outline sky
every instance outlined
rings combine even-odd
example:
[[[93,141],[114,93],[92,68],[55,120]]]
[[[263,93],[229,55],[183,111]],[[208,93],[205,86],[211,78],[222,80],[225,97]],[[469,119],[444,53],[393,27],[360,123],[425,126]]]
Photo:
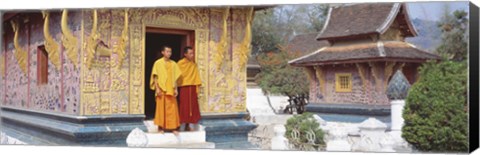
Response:
[[[449,6],[451,11],[459,10],[464,10],[468,12],[469,5],[469,1],[459,1],[455,2],[413,2],[407,3],[408,11],[409,11],[409,15],[411,19],[419,18],[422,19],[438,21],[442,15],[442,12],[445,5]]]

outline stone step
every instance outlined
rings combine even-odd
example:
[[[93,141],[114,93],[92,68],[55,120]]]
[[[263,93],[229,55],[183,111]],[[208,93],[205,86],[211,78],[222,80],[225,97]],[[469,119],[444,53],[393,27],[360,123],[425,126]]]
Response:
[[[166,132],[162,134],[160,133],[146,133],[146,134],[148,141],[147,147],[156,147],[174,145],[193,144],[206,143],[206,135],[205,131],[194,131],[190,132],[179,132],[179,135],[177,136],[172,133]]]
[[[265,125],[276,124],[286,124],[287,120],[292,117],[294,116],[292,115],[259,115],[257,116],[252,116],[252,121],[257,124]]]
[[[153,120],[148,120],[143,122],[147,128],[148,132],[145,134],[148,142],[146,147],[161,147],[184,148],[214,148],[214,143],[206,142],[206,133],[203,126],[199,125],[196,131],[183,131],[183,126],[181,129],[178,136],[177,136],[170,132],[164,132],[163,134],[158,132],[158,126],[154,125]]]
[[[152,120],[146,120],[145,122],[144,120],[144,125],[146,126],[148,133],[158,133],[158,126],[155,125]],[[205,131],[203,126],[198,124],[193,127],[193,128],[199,131]],[[183,124],[180,128],[180,131],[184,131],[184,127]]]
[[[215,143],[209,142],[205,142],[203,143],[197,143],[181,144],[176,144],[166,145],[152,146],[149,147],[154,147],[171,148],[180,148],[197,149],[202,149],[200,148],[209,149],[214,149],[215,147]]]
[[[216,143],[215,146],[216,149],[227,149],[244,150],[259,150],[260,148],[260,147],[254,144],[247,142],[226,142],[224,143]]]

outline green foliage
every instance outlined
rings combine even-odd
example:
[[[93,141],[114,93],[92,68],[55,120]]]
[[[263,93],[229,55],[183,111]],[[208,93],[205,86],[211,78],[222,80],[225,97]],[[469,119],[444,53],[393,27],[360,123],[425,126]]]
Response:
[[[328,12],[328,5],[324,4],[317,4],[313,5],[284,5],[260,11],[256,11],[252,27],[252,55],[256,56],[257,54],[271,52],[277,52],[280,50],[279,46],[286,44],[294,35],[306,33],[318,32],[323,28]]]
[[[442,35],[442,45],[438,46],[436,50],[438,54],[444,57],[445,59],[459,61],[466,60],[467,58],[468,46],[467,48],[468,32],[467,34],[468,28],[468,13],[462,10],[457,10],[450,14],[447,7],[444,11],[444,15],[438,25],[442,30],[443,34]]]
[[[325,143],[324,138],[325,134],[323,130],[319,127],[319,124],[314,118],[312,113],[307,112],[300,115],[296,115],[291,118],[287,120],[285,137],[296,147],[299,149],[300,145],[307,144],[308,142],[307,136],[307,132],[312,131],[315,133],[315,138],[314,143],[316,144],[315,149],[321,148],[321,149],[325,147]],[[292,133],[295,129],[299,131],[299,135],[298,139],[294,139],[292,135]]]
[[[309,11],[308,14],[309,19],[310,23],[309,27],[317,32],[319,32],[322,30],[328,14],[329,9],[329,5],[321,4],[323,5],[312,5],[310,6],[313,11]]]
[[[433,62],[429,62],[420,68],[420,80],[412,86],[406,99],[406,104],[403,113],[403,117],[405,121],[402,130],[402,137],[411,144],[421,151],[442,152],[449,152],[468,151],[468,116],[467,93],[467,65],[466,61],[459,62],[451,61],[446,61],[441,63]]]
[[[262,53],[270,51],[275,51],[277,50],[277,46],[282,42],[281,37],[279,37],[278,30],[276,27],[276,22],[274,14],[274,9],[266,9],[268,10],[261,11],[257,11],[254,18],[252,28],[252,54],[255,55],[258,53]]]
[[[282,51],[277,53],[272,53],[274,52],[260,54],[257,59],[261,67],[261,71],[256,77],[256,83],[261,87],[263,91],[272,94],[278,94],[288,96],[306,95],[309,91],[309,81],[305,72],[300,68],[291,66],[286,62],[293,56],[289,56],[286,51]]]
[[[328,11],[328,5],[322,4],[318,5],[290,5],[280,6],[256,12],[252,27],[252,55],[257,58],[261,67],[261,71],[256,78],[256,83],[266,92],[273,94],[279,94],[288,96],[307,95],[309,90],[309,82],[306,75],[302,69],[294,67],[288,65],[288,61],[299,56],[297,52],[288,54],[282,47],[286,47],[290,38],[297,34],[316,32],[320,31],[326,19]]]

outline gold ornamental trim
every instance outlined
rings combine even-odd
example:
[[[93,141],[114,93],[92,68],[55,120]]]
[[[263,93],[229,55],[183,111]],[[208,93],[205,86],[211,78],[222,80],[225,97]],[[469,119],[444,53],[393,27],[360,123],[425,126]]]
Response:
[[[128,42],[128,34],[129,16],[129,9],[125,9],[124,18],[124,26],[122,32],[122,34],[118,43],[118,44],[114,50],[116,54],[117,52],[119,63],[118,68],[122,68],[121,67],[126,56],[126,46]]]
[[[84,44],[86,52],[86,64],[88,69],[91,69],[91,66],[95,55],[97,44],[97,42],[96,42],[99,36],[97,33],[97,27],[98,23],[97,10],[93,10],[93,16],[92,29],[89,36]]]
[[[228,33],[227,26],[227,20],[229,16],[230,12],[230,7],[227,7],[224,12],[223,17],[223,30],[222,35],[220,41],[217,46],[217,51],[215,54],[213,59],[216,65],[216,69],[220,69],[226,52],[228,47],[228,42],[227,37]]]
[[[0,73],[2,77],[5,77],[5,56],[3,53],[0,57]]]
[[[19,25],[16,20],[12,20],[11,23],[14,33],[14,38],[13,43],[14,41],[14,46],[15,50],[14,55],[21,70],[26,74],[27,74],[27,52],[23,50],[18,41]]]
[[[324,70],[319,66],[315,66],[314,69],[315,69],[315,73],[317,77],[319,83],[320,89],[320,90],[323,94],[324,90],[325,84],[325,77]]]
[[[251,25],[254,14],[253,15],[254,10],[253,7],[249,7],[247,12],[246,21],[246,25],[244,38],[239,49],[237,54],[239,57],[239,64],[241,69],[245,69],[247,60],[250,56],[251,50],[251,38],[252,40],[251,31]]]
[[[46,11],[42,11],[43,16],[44,20],[44,29],[43,29],[45,41],[44,44],[46,51],[47,51],[49,60],[50,60],[57,70],[60,70],[61,63],[60,58],[59,46],[58,44],[51,35],[49,30],[50,14],[50,13]]]
[[[72,31],[68,28],[68,10],[66,9],[64,9],[62,13],[61,22],[61,28],[63,36],[62,39],[63,46],[65,47],[67,54],[67,56],[73,64],[76,68],[78,64],[78,49],[77,42],[78,42],[77,38],[73,35]]]

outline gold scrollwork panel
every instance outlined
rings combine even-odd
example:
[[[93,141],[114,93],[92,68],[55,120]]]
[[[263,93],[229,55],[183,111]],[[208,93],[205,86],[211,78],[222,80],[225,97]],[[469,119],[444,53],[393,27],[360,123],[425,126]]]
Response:
[[[69,28],[68,23],[68,10],[66,9],[64,9],[62,13],[61,22],[61,28],[63,36],[62,37],[62,42],[67,54],[67,56],[73,64],[76,68],[78,64],[78,42],[77,38],[72,32]]]
[[[209,91],[207,86],[209,85],[208,76],[208,69],[207,67],[209,62],[208,59],[208,45],[209,31],[205,29],[198,29],[196,30],[195,31],[195,35],[196,61],[199,71],[200,77],[202,81],[202,85],[200,86],[200,90],[198,98],[199,98],[199,103],[200,109],[202,112],[207,110],[208,108],[208,91]]]
[[[11,24],[13,29],[14,35],[14,41],[13,39],[15,51],[14,55],[20,68],[23,72],[25,74],[27,74],[27,55],[28,55],[27,51],[24,51],[20,44],[18,40],[20,28],[19,23],[15,20],[11,20]]]
[[[43,29],[45,41],[44,46],[45,44],[45,48],[48,53],[48,57],[57,70],[60,70],[61,63],[60,59],[60,55],[59,46],[58,44],[51,35],[49,31],[50,13],[46,11],[42,11],[43,16],[45,20],[44,21],[44,29]]]

